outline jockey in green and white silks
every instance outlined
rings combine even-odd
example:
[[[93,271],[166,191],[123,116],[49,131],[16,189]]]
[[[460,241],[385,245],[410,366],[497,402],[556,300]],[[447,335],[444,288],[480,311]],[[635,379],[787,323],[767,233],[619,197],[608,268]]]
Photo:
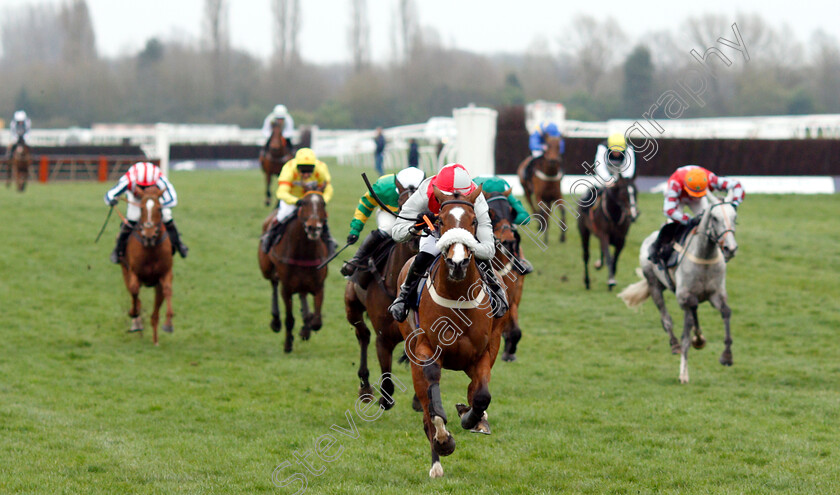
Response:
[[[404,189],[412,192],[417,189],[425,177],[425,173],[420,169],[413,167],[409,167],[396,174],[388,174],[381,177],[372,185],[373,191],[377,196],[391,212],[396,213],[399,209],[399,195],[397,183]],[[350,276],[361,266],[365,266],[367,259],[379,244],[391,239],[391,228],[396,218],[393,214],[378,208],[376,218],[378,228],[370,233],[359,248],[353,258],[347,261],[341,269],[342,276]],[[347,244],[351,245],[358,241],[361,232],[370,216],[379,206],[368,191],[360,199],[354,213],[354,217],[350,224],[350,232],[347,238]]]
[[[511,185],[502,178],[497,176],[479,176],[472,181],[482,187],[483,192],[488,193],[492,193],[496,192],[503,193],[511,189]],[[507,219],[514,225],[524,225],[530,223],[530,215],[519,200],[511,192],[506,198],[512,209],[514,216],[513,218]],[[519,263],[514,264],[521,275],[525,275],[533,271],[533,266],[523,257],[519,246],[521,242],[521,238],[517,230],[513,229],[516,240],[516,252],[510,254],[516,257]]]

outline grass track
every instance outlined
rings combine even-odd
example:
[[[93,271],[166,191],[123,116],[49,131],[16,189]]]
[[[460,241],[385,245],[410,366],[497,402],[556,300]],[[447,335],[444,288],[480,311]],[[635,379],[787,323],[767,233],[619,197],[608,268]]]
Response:
[[[638,314],[628,311],[606,288],[606,273],[595,271],[593,291],[583,290],[579,239],[573,226],[566,245],[557,245],[555,228],[547,252],[525,248],[538,271],[526,280],[521,323],[524,334],[516,364],[497,362],[492,381],[491,437],[472,435],[453,427],[458,449],[442,462],[447,475],[442,480],[428,480],[428,447],[419,417],[410,408],[410,392],[396,392],[397,406],[372,423],[356,420],[358,439],[341,438],[341,454],[333,463],[313,462],[324,474],[308,476],[308,493],[840,493],[840,353],[836,334],[840,324],[840,223],[840,196],[762,196],[749,194],[739,213],[739,254],[729,266],[728,287],[732,309],[734,367],[725,369],[716,362],[724,344],[721,319],[707,304],[698,313],[709,345],[689,355],[691,385],[678,385],[678,357],[672,356],[652,302]],[[174,335],[162,335],[160,348],[153,348],[149,330],[143,339],[127,333],[129,299],[117,267],[107,261],[117,227],[116,216],[98,245],[92,242],[107,212],[101,198],[109,184],[32,184],[24,195],[0,188],[0,493],[293,493],[296,484],[281,489],[272,484],[272,472],[281,462],[292,461],[280,479],[300,470],[293,453],[306,451],[335,424],[345,425],[356,396],[358,352],[353,332],[343,318],[342,281],[334,264],[328,278],[324,328],[307,343],[297,338],[292,355],[282,354],[282,338],[268,330],[270,285],[260,277],[255,258],[260,222],[268,213],[261,205],[261,179],[257,172],[174,172],[180,200],[174,216],[191,250],[189,259],[175,261]],[[619,288],[634,282],[639,242],[662,222],[660,195],[641,195],[642,214],[619,264]],[[333,168],[336,196],[329,206],[334,236],[345,238],[353,206],[363,189],[357,170]],[[447,371],[441,384],[448,415],[455,417],[453,403],[464,400],[467,378]],[[147,322],[154,293],[144,290],[144,316]],[[682,319],[671,295],[667,300],[678,327]],[[399,367],[395,374],[411,388],[408,370]]]

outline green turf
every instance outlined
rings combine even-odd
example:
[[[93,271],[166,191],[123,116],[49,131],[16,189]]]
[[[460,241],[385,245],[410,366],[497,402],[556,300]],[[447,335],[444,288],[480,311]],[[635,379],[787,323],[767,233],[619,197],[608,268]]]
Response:
[[[748,196],[739,212],[738,255],[729,265],[728,284],[732,316],[734,367],[718,365],[724,333],[719,315],[705,304],[698,315],[710,344],[690,354],[691,384],[678,384],[678,357],[672,355],[652,302],[634,314],[606,289],[606,273],[594,272],[593,291],[583,290],[578,234],[572,228],[566,245],[557,245],[555,234],[546,253],[525,245],[537,272],[527,278],[520,319],[524,334],[517,363],[497,362],[492,380],[491,437],[469,434],[450,422],[458,450],[443,461],[445,478],[429,480],[429,449],[419,415],[410,410],[410,392],[396,392],[396,407],[370,423],[355,417],[358,353],[355,337],[343,314],[343,281],[333,265],[327,281],[324,328],[307,343],[297,338],[292,355],[282,353],[282,337],[269,331],[270,287],[257,270],[256,254],[260,225],[268,210],[261,205],[261,178],[256,171],[239,172],[184,172],[171,174],[181,199],[174,215],[191,250],[188,260],[176,260],[174,287],[175,334],[162,334],[160,348],[153,348],[150,335],[127,334],[129,299],[118,268],[107,261],[117,227],[116,215],[99,244],[92,243],[108,209],[101,200],[110,183],[32,184],[24,194],[0,188],[0,493],[293,493],[296,484],[281,489],[272,484],[272,471],[285,460],[292,463],[277,479],[302,471],[293,454],[311,450],[319,437],[333,432],[344,450],[333,462],[312,461],[322,475],[308,474],[308,493],[840,493],[840,355],[836,332],[840,324],[838,196]],[[639,242],[661,222],[661,195],[642,195],[641,212],[619,266],[619,287],[635,282]],[[336,195],[329,208],[335,238],[345,238],[353,205],[364,189],[357,170],[333,168]],[[453,403],[464,401],[467,380],[461,373],[445,372],[441,385],[448,415],[455,418]],[[354,415],[359,438],[349,439],[331,430],[331,424],[347,427],[346,410]],[[144,316],[148,318],[153,292],[144,289]],[[396,376],[410,386],[409,370],[398,366]],[[672,296],[667,297],[675,322],[682,322]]]

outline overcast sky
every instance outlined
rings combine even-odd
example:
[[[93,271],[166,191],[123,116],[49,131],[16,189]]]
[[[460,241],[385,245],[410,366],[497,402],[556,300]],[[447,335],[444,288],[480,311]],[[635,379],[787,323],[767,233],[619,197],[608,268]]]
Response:
[[[840,38],[840,1],[780,0],[700,0],[683,2],[642,0],[593,0],[585,2],[567,2],[557,0],[417,0],[420,24],[434,27],[439,33],[444,45],[481,53],[523,52],[538,39],[548,40],[551,51],[556,51],[562,30],[576,14],[587,14],[601,18],[611,16],[619,20],[621,28],[633,38],[638,38],[651,31],[674,30],[688,16],[714,13],[734,18],[739,13],[758,13],[775,26],[788,25],[800,42],[806,43],[814,30],[819,29]],[[201,33],[203,0],[88,0],[95,28],[99,53],[108,56],[137,52],[150,37],[197,39]],[[303,11],[300,38],[302,57],[307,60],[320,63],[348,61],[347,33],[350,0],[301,0]],[[232,45],[266,58],[272,51],[270,0],[231,0],[229,8]],[[368,0],[374,61],[385,61],[391,56],[390,26],[394,7],[399,0]],[[8,8],[33,3],[55,3],[59,1],[0,0],[0,14]]]

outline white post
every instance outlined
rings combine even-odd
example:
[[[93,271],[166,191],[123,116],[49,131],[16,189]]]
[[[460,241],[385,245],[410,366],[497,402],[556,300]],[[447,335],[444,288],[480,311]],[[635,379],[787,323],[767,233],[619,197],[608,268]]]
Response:
[[[160,168],[165,175],[169,175],[169,163],[170,141],[169,137],[170,125],[162,123],[155,124],[155,145],[160,163]]]
[[[472,106],[453,110],[457,131],[457,150],[458,162],[465,166],[473,177],[484,175],[495,175],[495,167],[494,150],[495,145],[497,112],[492,109]]]

